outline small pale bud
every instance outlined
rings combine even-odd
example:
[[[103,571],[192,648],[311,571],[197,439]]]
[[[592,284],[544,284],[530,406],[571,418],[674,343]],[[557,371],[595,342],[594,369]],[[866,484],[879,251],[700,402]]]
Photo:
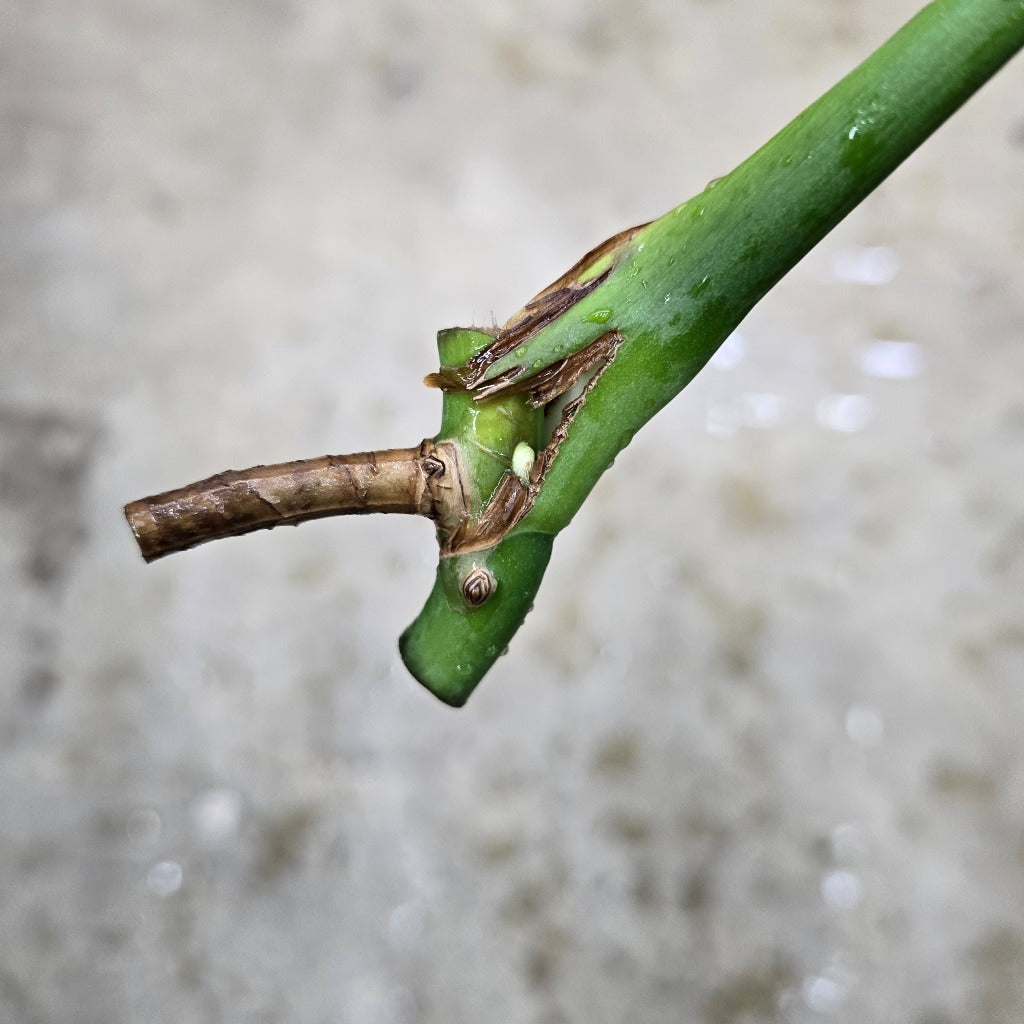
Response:
[[[512,470],[524,484],[528,484],[530,476],[535,460],[536,454],[533,448],[525,442],[520,442],[513,451],[512,458]]]

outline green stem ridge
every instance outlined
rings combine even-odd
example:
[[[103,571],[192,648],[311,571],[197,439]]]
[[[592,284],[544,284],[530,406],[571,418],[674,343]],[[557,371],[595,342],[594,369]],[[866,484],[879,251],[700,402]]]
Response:
[[[864,62],[731,173],[645,228],[624,233],[616,246],[576,278],[576,293],[557,292],[557,315],[533,317],[525,336],[516,317],[516,348],[500,349],[501,336],[466,331],[438,336],[442,370],[434,378],[452,389],[445,393],[441,438],[459,443],[480,496],[476,516],[511,470],[511,455],[518,443],[543,446],[542,418],[514,388],[612,331],[622,340],[563,430],[527,510],[493,545],[466,553],[442,554],[436,582],[422,613],[400,638],[401,654],[411,672],[445,703],[460,706],[506,646],[528,612],[549,559],[554,536],[569,523],[596,482],[638,428],[684,388],[763,295],[1024,45],[1024,0],[934,0]],[[475,569],[489,575],[492,584],[482,605],[466,605],[464,582]]]

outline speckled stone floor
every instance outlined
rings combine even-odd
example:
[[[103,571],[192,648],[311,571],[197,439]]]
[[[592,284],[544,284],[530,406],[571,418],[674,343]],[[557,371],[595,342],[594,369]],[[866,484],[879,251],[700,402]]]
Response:
[[[435,552],[428,523],[374,517],[228,541],[144,567],[119,513],[123,502],[233,466],[416,442],[436,429],[438,398],[418,383],[433,366],[436,328],[504,318],[600,239],[671,207],[735,164],[913,13],[912,2],[502,2],[39,3],[8,0],[0,17],[0,563],[6,583],[0,595],[0,1021],[12,1023],[391,1024],[841,1021],[853,1024],[1020,1024],[1024,1010],[1024,62],[1010,66],[765,300],[693,386],[635,439],[558,545],[534,614],[464,711],[441,707],[403,672],[394,643],[430,587]]]

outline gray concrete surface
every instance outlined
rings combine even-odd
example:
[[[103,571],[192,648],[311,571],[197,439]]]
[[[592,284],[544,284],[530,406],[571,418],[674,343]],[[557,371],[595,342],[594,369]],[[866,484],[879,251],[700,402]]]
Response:
[[[403,673],[394,642],[428,591],[435,556],[427,523],[374,518],[229,541],[144,567],[119,514],[123,502],[231,466],[417,441],[435,430],[438,396],[420,387],[438,327],[502,319],[604,236],[664,211],[728,169],[913,13],[914,2],[487,2],[6,2],[0,17],[0,366],[0,680],[0,1022],[15,1024],[607,1022],[1013,1024],[1024,1017],[1024,65],[1012,65],[777,288],[694,385],[636,438],[559,544],[534,615],[465,710],[444,709]]]

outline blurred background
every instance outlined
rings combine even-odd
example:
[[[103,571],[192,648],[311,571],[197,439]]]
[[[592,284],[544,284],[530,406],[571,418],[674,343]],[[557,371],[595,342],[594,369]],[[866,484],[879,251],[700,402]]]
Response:
[[[501,321],[606,235],[663,213],[736,164],[912,15],[916,1],[601,0],[160,2],[6,2],[0,20],[0,564],[5,582],[0,599],[0,1022],[350,1024],[819,1021],[1008,1024],[1024,1019],[1024,65],[1011,64],[763,302],[691,387],[636,437],[558,544],[534,614],[463,711],[442,707],[404,672],[395,640],[426,598],[436,562],[431,525],[397,516],[332,521],[222,542],[145,567],[119,511],[124,502],[231,467],[417,442],[437,430],[439,399],[419,382],[434,366],[436,329]]]

